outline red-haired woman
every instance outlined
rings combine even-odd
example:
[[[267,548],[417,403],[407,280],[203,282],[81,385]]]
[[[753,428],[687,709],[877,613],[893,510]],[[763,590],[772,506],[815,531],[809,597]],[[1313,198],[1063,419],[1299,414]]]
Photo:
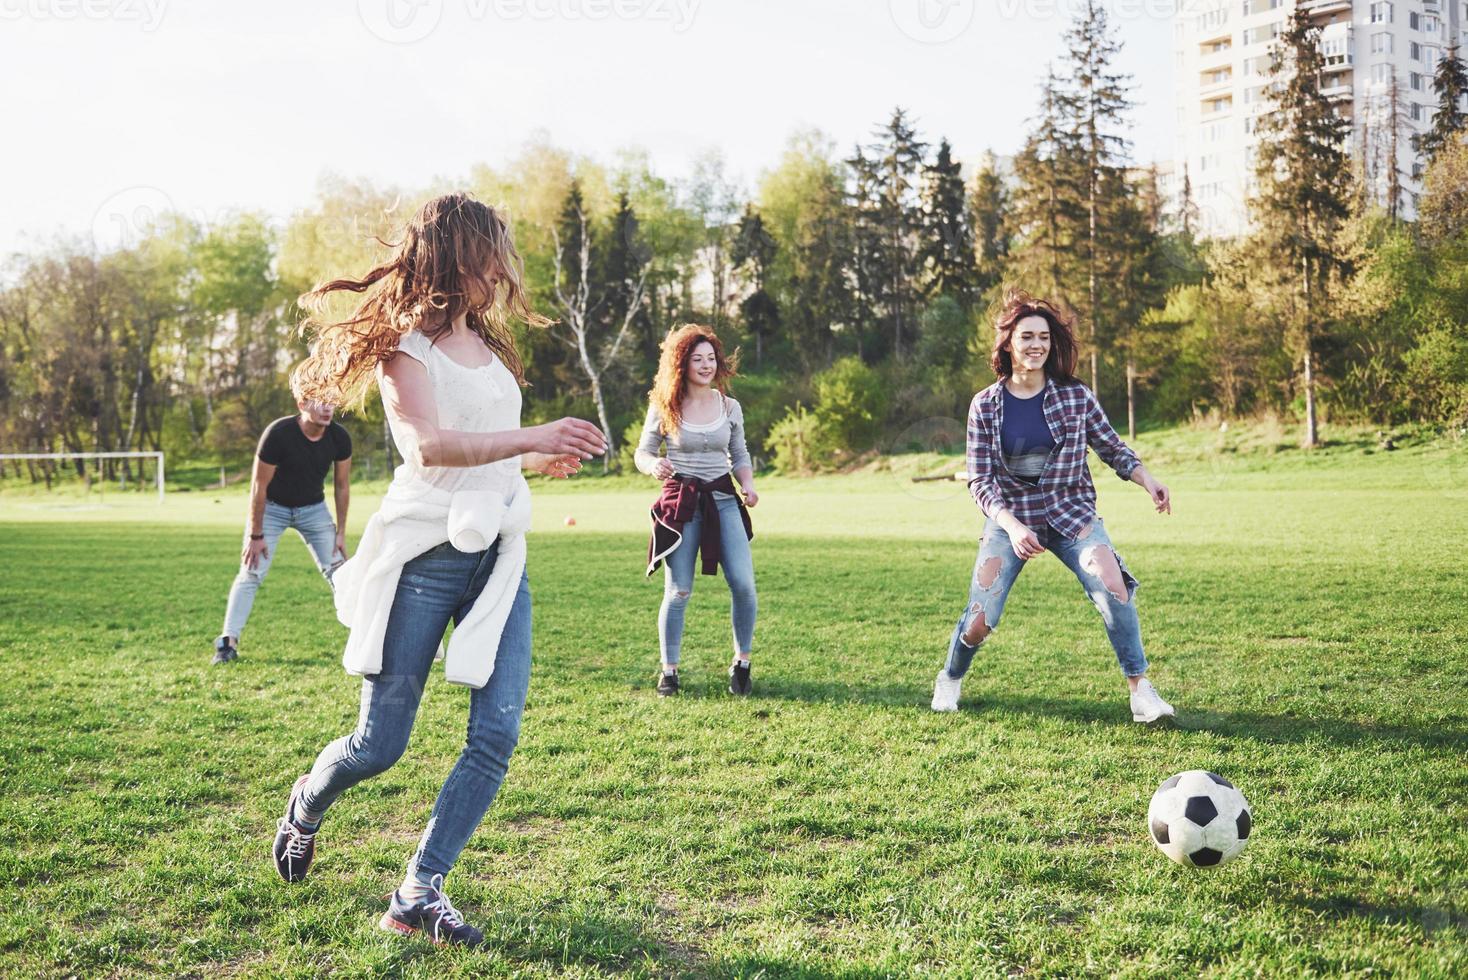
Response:
[[[968,418],[967,450],[970,491],[986,518],[966,608],[952,634],[947,661],[936,677],[932,710],[957,711],[961,683],[978,647],[998,624],[1009,592],[1024,563],[1049,549],[1071,570],[1100,614],[1128,686],[1133,721],[1149,723],[1175,713],[1145,677],[1147,668],[1134,596],[1138,584],[1114,550],[1096,508],[1096,493],[1085,462],[1088,446],[1122,478],[1145,488],[1159,513],[1170,513],[1170,495],[1117,436],[1092,392],[1074,377],[1077,351],[1071,316],[1056,305],[1011,289],[998,316],[990,363],[999,379],[974,397]]]
[[[702,573],[710,576],[721,565],[732,596],[733,661],[729,669],[729,692],[747,696],[752,689],[750,660],[757,610],[755,579],[750,545],[752,530],[746,508],[758,504],[751,461],[746,447],[742,409],[727,393],[729,379],[736,374],[738,356],[725,354],[721,342],[709,327],[689,324],[672,331],[663,342],[659,368],[650,396],[648,413],[635,458],[639,470],[664,482],[663,492],[653,510],[653,536],[649,551],[648,576],[665,561],[665,589],[659,615],[661,670],[656,691],[663,696],[679,692],[678,670],[685,613],[693,587],[696,552],[703,550]]]
[[[510,332],[510,317],[534,326],[547,323],[530,308],[510,227],[497,211],[462,194],[435,197],[414,216],[388,260],[359,278],[331,281],[303,297],[303,305],[316,312],[314,353],[293,374],[303,396],[341,403],[362,399],[376,380],[394,439],[404,460],[352,558],[338,570],[334,581],[338,618],[351,628],[343,664],[363,680],[357,729],[326,746],[291,790],[272,848],[276,869],[288,882],[307,876],[321,819],[345,790],[392,767],[406,747],[431,665],[450,620],[456,624],[444,662],[448,680],[471,687],[465,747],[439,793],[416,852],[379,925],[400,933],[422,932],[437,942],[477,945],[483,933],[466,923],[444,894],[443,881],[497,793],[518,739],[531,662],[531,600],[524,559],[530,500],[521,467],[562,478],[605,449],[603,434],[588,422],[569,418],[531,428],[520,428],[522,369]],[[341,322],[321,314],[342,291],[364,295],[353,315]]]

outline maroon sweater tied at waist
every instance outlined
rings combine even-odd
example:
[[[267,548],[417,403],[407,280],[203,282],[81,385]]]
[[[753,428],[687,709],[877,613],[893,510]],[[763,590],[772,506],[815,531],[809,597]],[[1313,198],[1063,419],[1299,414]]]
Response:
[[[715,575],[720,559],[720,515],[714,491],[729,493],[737,500],[746,535],[749,540],[753,539],[752,525],[748,511],[730,475],[726,474],[714,480],[704,481],[689,477],[674,476],[663,483],[662,491],[651,509],[652,529],[648,555],[647,575],[651,576],[667,556],[682,543],[683,526],[698,513],[703,518],[699,545],[702,559],[702,575]]]

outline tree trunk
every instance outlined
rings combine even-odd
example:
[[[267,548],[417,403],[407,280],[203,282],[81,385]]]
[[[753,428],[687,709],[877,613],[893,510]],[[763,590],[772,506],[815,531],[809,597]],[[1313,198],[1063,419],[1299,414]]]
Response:
[[[1305,448],[1315,448],[1318,443],[1318,435],[1313,370],[1313,354],[1308,324],[1307,327],[1304,360],[1304,380],[1306,404],[1306,434],[1304,444]]]
[[[1096,163],[1093,156],[1089,177],[1088,228],[1089,241],[1088,258],[1088,268],[1090,359],[1090,383],[1092,391],[1099,397],[1098,376],[1097,321],[1099,313],[1098,304],[1099,291],[1096,267],[1097,239],[1097,190]]]
[[[1318,436],[1314,388],[1312,335],[1313,325],[1313,299],[1309,260],[1306,256],[1302,261],[1305,304],[1304,342],[1304,382],[1306,405],[1306,432],[1304,440],[1304,448],[1313,448],[1317,446]]]
[[[1128,429],[1128,441],[1135,441],[1136,437],[1135,416],[1135,367],[1132,355],[1128,352],[1126,364],[1126,386]]]

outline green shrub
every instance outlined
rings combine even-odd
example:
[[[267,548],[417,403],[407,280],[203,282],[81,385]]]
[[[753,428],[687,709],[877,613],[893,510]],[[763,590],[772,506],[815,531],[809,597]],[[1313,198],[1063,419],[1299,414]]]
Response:
[[[808,411],[798,402],[772,427],[765,443],[767,451],[771,454],[773,468],[783,474],[803,474],[831,468],[835,461],[830,430],[816,413]]]
[[[888,407],[888,392],[879,373],[854,355],[841,359],[813,379],[816,396],[815,414],[822,428],[826,430],[836,450],[855,453],[871,448],[878,440]]]

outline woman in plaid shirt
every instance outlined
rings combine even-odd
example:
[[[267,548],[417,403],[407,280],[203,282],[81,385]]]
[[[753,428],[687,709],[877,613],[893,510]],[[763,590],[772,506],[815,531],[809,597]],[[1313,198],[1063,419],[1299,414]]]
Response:
[[[961,682],[979,645],[998,624],[1009,591],[1026,562],[1049,549],[1074,573],[1100,613],[1129,689],[1133,721],[1149,723],[1175,713],[1145,677],[1147,665],[1134,598],[1137,583],[1114,550],[1096,508],[1096,493],[1085,461],[1088,447],[1121,478],[1146,489],[1159,513],[1170,513],[1170,491],[1153,477],[1113,430],[1093,393],[1074,377],[1077,354],[1072,317],[1051,303],[1011,289],[997,320],[991,363],[999,380],[975,396],[968,417],[967,450],[970,491],[986,518],[967,605],[952,634],[947,661],[937,675],[932,703],[934,711],[957,711]]]

